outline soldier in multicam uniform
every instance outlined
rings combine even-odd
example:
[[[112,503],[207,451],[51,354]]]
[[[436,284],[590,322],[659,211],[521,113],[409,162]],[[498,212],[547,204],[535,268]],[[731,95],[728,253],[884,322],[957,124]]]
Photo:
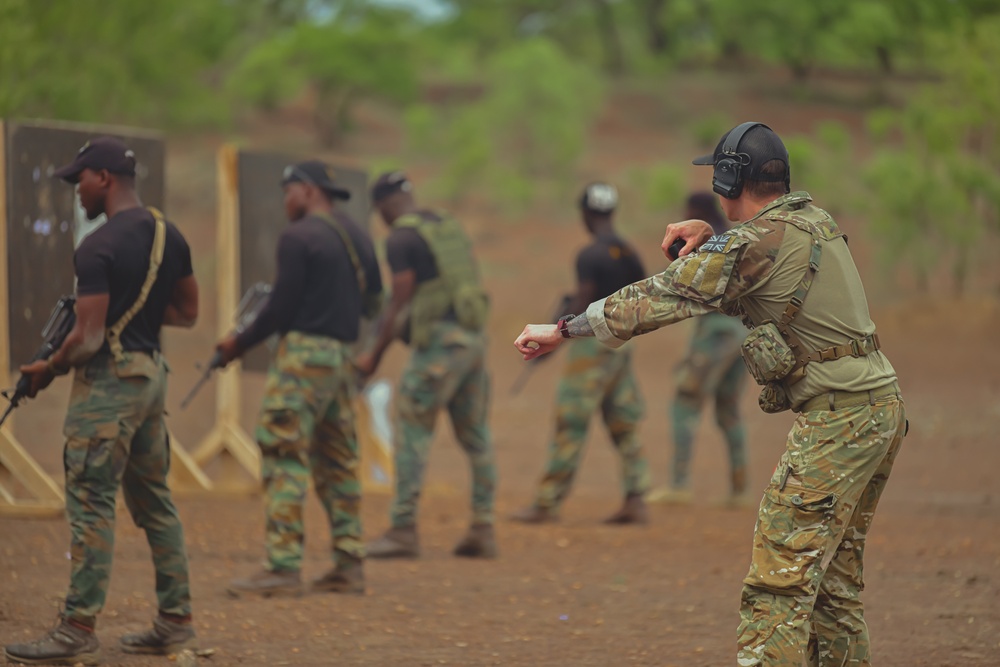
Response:
[[[445,407],[451,419],[456,439],[469,457],[472,476],[472,521],[468,532],[454,549],[455,556],[492,558],[496,555],[493,507],[496,476],[492,442],[487,423],[489,380],[485,365],[486,338],[483,334],[488,312],[488,298],[482,288],[470,241],[460,225],[449,215],[417,208],[410,181],[400,171],[380,175],[372,189],[372,201],[391,231],[385,252],[392,272],[392,298],[383,317],[372,349],[355,360],[359,372],[368,377],[375,371],[385,350],[399,334],[414,350],[401,379],[397,401],[399,442],[395,454],[396,492],[391,511],[391,528],[367,547],[370,558],[418,557],[417,507],[437,413]]]
[[[511,516],[515,520],[527,523],[541,523],[557,520],[560,506],[568,494],[579,465],[591,416],[596,412],[600,412],[622,462],[622,483],[624,503],[621,509],[606,519],[604,523],[617,524],[647,523],[648,513],[643,498],[649,483],[649,469],[636,435],[636,428],[643,414],[643,402],[632,369],[630,349],[614,350],[600,345],[596,338],[574,342],[558,389],[556,413],[556,433],[549,447],[548,463],[534,504]],[[609,184],[593,183],[585,189],[580,201],[581,219],[594,240],[578,254],[576,262],[577,289],[566,308],[571,312],[583,309],[590,303],[646,276],[636,251],[615,232],[613,220],[618,201],[617,191]]]
[[[686,504],[692,501],[689,479],[692,444],[705,399],[713,399],[716,421],[726,441],[730,467],[730,493],[725,503],[730,506],[742,506],[747,503],[746,488],[746,432],[739,410],[739,401],[745,387],[746,369],[740,355],[740,347],[748,332],[739,320],[720,313],[710,313],[697,319],[696,327],[687,355],[679,367],[676,378],[676,393],[671,409],[674,449],[670,486],[651,491],[647,498],[651,503]],[[688,198],[686,218],[705,220],[712,226],[714,235],[722,235],[730,228],[724,219],[713,194],[699,191]]]
[[[861,281],[843,235],[829,213],[815,206],[807,192],[789,192],[788,152],[776,134],[760,123],[743,123],[726,134],[713,154],[694,162],[714,166],[713,187],[729,220],[744,222],[723,235],[713,235],[711,227],[701,220],[668,225],[664,250],[679,237],[687,241],[680,258],[659,275],[634,284],[589,306],[585,315],[565,319],[560,326],[528,325],[514,344],[527,360],[551,351],[567,337],[593,337],[615,348],[629,339],[689,317],[717,311],[740,317],[754,328],[743,345],[750,374],[765,387],[758,402],[766,412],[792,409],[799,413],[760,506],[749,573],[744,580],[736,662],[741,666],[871,665],[869,639],[861,599],[864,546],[876,507],[906,432],[906,419],[895,372],[881,351]]]
[[[337,185],[331,168],[319,161],[306,161],[286,168],[282,180],[285,210],[290,223],[277,242],[277,276],[267,303],[249,328],[220,342],[217,348],[226,364],[275,333],[280,335],[277,352],[269,371],[256,436],[261,452],[265,498],[267,563],[249,578],[234,580],[227,589],[231,595],[253,594],[267,597],[300,594],[304,535],[303,509],[310,477],[331,523],[333,569],[310,584],[313,592],[364,593],[363,548],[361,538],[358,446],[351,404],[357,388],[347,347],[359,337],[360,318],[376,316],[380,303],[382,284],[373,245],[367,233],[335,205],[335,200],[347,200],[351,193]]]
[[[73,258],[77,280],[76,325],[53,357],[19,369],[31,378],[30,397],[48,385],[55,376],[74,370],[73,386],[64,427],[66,510],[71,532],[71,581],[59,627],[38,641],[6,646],[6,657],[11,661],[34,664],[99,664],[100,650],[94,631],[97,615],[105,603],[113,555],[116,495],[120,486],[133,521],[145,531],[152,552],[159,612],[150,630],[121,637],[124,652],[166,654],[194,646],[187,559],[181,522],[167,486],[170,455],[164,413],[167,368],[158,344],[161,325],[193,327],[198,313],[198,289],[192,270],[189,246],[179,231],[156,210],[143,208],[135,191],[135,156],[120,140],[102,136],[85,144],[72,164],[56,171],[54,175],[77,185],[81,204],[90,220],[105,214],[108,221],[82,241]]]

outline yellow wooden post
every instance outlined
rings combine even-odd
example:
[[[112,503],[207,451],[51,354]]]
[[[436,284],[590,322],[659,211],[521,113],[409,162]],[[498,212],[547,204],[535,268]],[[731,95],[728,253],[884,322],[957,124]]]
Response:
[[[260,487],[260,454],[256,443],[240,426],[241,389],[239,376],[240,364],[236,362],[217,374],[217,410],[215,426],[192,454],[194,461],[204,470],[218,458],[219,470],[213,481],[213,491],[234,493],[258,491]],[[221,147],[217,155],[218,177],[218,211],[216,252],[217,264],[218,320],[220,338],[228,334],[238,305],[240,276],[239,268],[238,152],[235,146],[228,145]]]

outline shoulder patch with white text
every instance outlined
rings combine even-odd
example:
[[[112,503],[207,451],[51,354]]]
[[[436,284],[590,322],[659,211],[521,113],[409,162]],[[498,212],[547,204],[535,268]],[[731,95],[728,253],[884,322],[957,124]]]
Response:
[[[674,292],[688,299],[708,303],[722,297],[737,262],[739,248],[749,243],[750,239],[738,234],[728,233],[712,237],[699,247],[698,251],[682,259],[673,276],[671,286]]]

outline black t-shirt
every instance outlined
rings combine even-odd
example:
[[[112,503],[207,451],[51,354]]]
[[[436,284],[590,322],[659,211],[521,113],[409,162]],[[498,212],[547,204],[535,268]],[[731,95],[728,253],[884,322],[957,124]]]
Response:
[[[580,283],[593,282],[597,289],[596,299],[602,299],[630,284],[643,279],[646,275],[638,255],[630,245],[614,234],[604,234],[596,237],[593,242],[582,250],[577,256],[576,265],[577,278]]]
[[[253,324],[239,336],[239,346],[244,350],[254,346],[273,334],[294,331],[308,334],[325,336],[346,342],[357,341],[363,305],[355,269],[342,238],[329,222],[322,217],[310,215],[288,225],[279,237],[277,245],[277,276],[267,303]],[[367,293],[374,295],[382,294],[382,282],[373,244],[367,233],[343,212],[334,211],[334,216],[350,237],[365,274]]]
[[[437,267],[436,260],[428,244],[415,228],[409,227],[393,228],[386,242],[386,256],[393,274],[401,273],[410,270],[414,271],[417,285],[438,277],[439,273]],[[439,216],[427,211],[421,211],[417,213],[426,221],[433,223],[442,220]]]
[[[109,305],[105,325],[110,328],[136,301],[147,276],[155,229],[155,218],[146,208],[136,207],[118,213],[84,239],[74,254],[74,262],[77,281],[77,295],[82,296],[109,294]],[[144,305],[125,328],[119,338],[125,351],[155,351],[160,349],[159,335],[166,309],[177,280],[192,275],[192,266],[189,246],[182,235],[172,223],[167,222],[164,253],[157,277]],[[108,351],[109,347],[106,341],[101,351]]]

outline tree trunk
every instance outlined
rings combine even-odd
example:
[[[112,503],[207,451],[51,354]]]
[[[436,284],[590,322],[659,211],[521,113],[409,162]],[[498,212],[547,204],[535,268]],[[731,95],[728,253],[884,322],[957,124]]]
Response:
[[[667,51],[668,43],[668,37],[667,32],[662,22],[662,12],[666,5],[666,0],[645,0],[643,8],[643,18],[646,23],[648,49],[655,55],[662,55]]]
[[[351,89],[333,90],[326,90],[320,89],[317,94],[313,116],[318,142],[325,148],[330,148],[339,144],[350,125],[350,106],[352,94]]]
[[[962,247],[957,250],[957,255],[954,261],[952,271],[954,284],[953,285],[955,295],[961,297],[965,292],[968,275],[968,248]]]
[[[882,73],[887,75],[892,73],[894,68],[891,51],[886,47],[881,45],[875,47],[875,51],[879,64],[880,69]]]
[[[624,56],[620,39],[615,21],[613,9],[607,0],[592,0],[596,11],[597,27],[604,46],[606,66],[609,73],[616,75],[623,73],[624,69]]]

